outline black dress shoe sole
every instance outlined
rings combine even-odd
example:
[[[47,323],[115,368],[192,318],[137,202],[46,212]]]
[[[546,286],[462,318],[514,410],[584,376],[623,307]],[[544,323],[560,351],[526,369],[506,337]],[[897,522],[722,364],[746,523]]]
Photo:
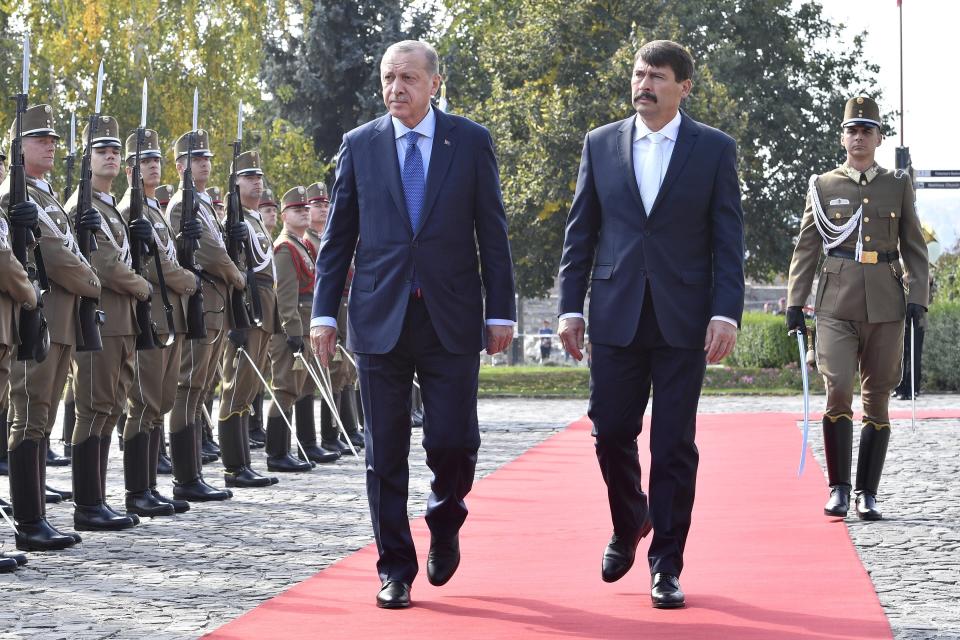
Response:
[[[0,573],[11,573],[15,571],[20,565],[14,560],[9,558],[0,558]]]
[[[665,602],[659,603],[655,601],[652,604],[653,608],[658,609],[679,609],[685,607],[685,602]]]
[[[604,582],[611,583],[618,581],[626,575],[631,570],[636,558],[636,553],[631,561],[622,571],[614,575],[605,575],[601,570],[601,577]],[[640,540],[646,537],[652,530],[652,523],[649,519],[645,521],[640,534]]]
[[[857,512],[858,519],[865,521],[869,521],[873,522],[877,521],[881,521],[883,518],[882,514],[865,513]]]
[[[18,566],[25,566],[28,562],[26,555],[21,553],[13,552],[4,552],[0,554],[0,558],[8,558],[13,559],[17,562]]]
[[[387,609],[405,609],[411,607],[411,602],[382,602],[378,600],[376,604],[378,608]]]
[[[823,512],[825,516],[832,517],[845,518],[849,511],[832,511],[825,508]]]
[[[75,543],[71,540],[70,542],[60,542],[53,544],[34,544],[27,540],[15,539],[15,546],[19,551],[34,552],[59,551],[72,547]]]

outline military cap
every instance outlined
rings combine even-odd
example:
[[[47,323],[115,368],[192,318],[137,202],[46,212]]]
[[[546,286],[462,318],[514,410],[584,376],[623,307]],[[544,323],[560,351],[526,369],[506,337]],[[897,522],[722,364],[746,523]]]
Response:
[[[879,107],[873,99],[865,96],[857,96],[847,101],[844,112],[842,127],[854,125],[869,126],[879,128],[881,127]]]
[[[236,159],[236,166],[235,170],[238,175],[263,175],[259,153],[256,149],[239,154]],[[235,169],[231,166],[231,173]]]
[[[213,204],[223,204],[223,200],[221,190],[219,187],[214,186],[206,189],[206,194],[210,197]]]
[[[282,210],[284,211],[289,208],[294,207],[304,207],[308,206],[306,194],[306,188],[302,186],[296,186],[287,191],[282,198]]]
[[[209,133],[203,129],[198,129],[195,133],[193,155],[203,157],[212,157],[215,155],[210,151],[209,138]],[[175,159],[179,159],[187,154],[189,145],[189,137],[191,132],[187,132],[179,137],[175,144]]]
[[[144,130],[144,139],[142,144],[140,153],[141,159],[150,158],[161,158],[162,156],[158,133],[155,130],[149,129]],[[135,130],[129,134],[125,141],[126,153],[126,160],[130,161],[134,159],[136,155],[137,143],[137,131]]]
[[[311,204],[319,202],[329,202],[329,198],[326,186],[323,182],[315,182],[307,187],[307,198],[309,203]]]
[[[173,185],[165,184],[157,187],[155,194],[158,201],[162,206],[166,206],[175,191],[175,187]]]
[[[91,148],[113,147],[122,148],[122,144],[119,132],[119,124],[116,119],[111,116],[99,116],[95,131],[92,138],[89,141]],[[82,134],[82,145],[88,145],[88,135],[90,123],[88,122],[84,127]]]
[[[52,108],[46,104],[39,104],[28,108],[23,114],[21,123],[22,131],[22,135],[25,137],[31,136],[35,137],[46,136],[51,136],[58,139],[61,137],[55,132]],[[16,136],[16,120],[11,123],[10,130],[10,141]]]
[[[275,206],[277,205],[273,191],[270,189],[264,189],[261,194],[260,200],[258,204],[258,208],[265,206]]]

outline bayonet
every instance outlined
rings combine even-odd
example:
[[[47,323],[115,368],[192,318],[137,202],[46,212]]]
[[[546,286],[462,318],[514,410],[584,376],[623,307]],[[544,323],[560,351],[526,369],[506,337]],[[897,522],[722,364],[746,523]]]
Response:
[[[29,92],[29,74],[31,54],[29,35],[24,36],[23,49],[22,78],[22,93],[27,96]]]
[[[95,112],[98,117],[101,112],[103,83],[104,77],[104,70],[103,61],[101,60],[98,71],[95,105]]]
[[[243,104],[241,99],[238,108],[238,121],[237,136],[237,140],[242,142],[243,132]]]
[[[197,131],[198,125],[198,119],[199,101],[198,88],[195,88],[193,99],[192,124],[192,131]]]
[[[147,120],[147,111],[148,91],[147,82],[146,78],[143,80],[142,93],[141,114],[140,127],[145,129]]]
[[[75,156],[76,150],[75,146],[76,130],[76,122],[75,113],[71,112],[70,130],[69,151],[69,156]]]

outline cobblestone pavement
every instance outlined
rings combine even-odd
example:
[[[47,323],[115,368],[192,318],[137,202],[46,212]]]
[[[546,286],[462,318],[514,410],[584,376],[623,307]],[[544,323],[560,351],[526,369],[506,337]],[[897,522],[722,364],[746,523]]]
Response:
[[[30,563],[13,574],[0,575],[0,639],[194,638],[215,628],[372,541],[360,462],[347,458],[305,474],[282,474],[281,483],[269,489],[240,490],[225,504],[194,504],[190,512],[175,517],[148,519],[130,531],[118,533],[84,533],[84,543],[69,551],[30,555]],[[946,499],[948,482],[960,472],[960,420],[923,420],[914,434],[905,423],[896,420],[881,495],[886,518],[881,524],[846,519],[850,534],[872,578],[897,639],[912,640],[923,638],[960,640],[960,502]],[[480,400],[479,411],[483,440],[477,477],[487,475],[586,412],[585,400],[516,400]],[[702,413],[777,411],[801,412],[800,398],[728,396],[702,398]],[[421,516],[430,484],[416,430],[411,455],[411,517]],[[108,480],[108,499],[115,507],[123,504],[121,453],[113,449]],[[71,529],[72,507],[50,504],[47,515],[55,526]],[[960,396],[922,396],[918,408],[960,407]],[[69,468],[50,468],[48,481],[55,487],[69,488]],[[811,429],[811,446],[822,465],[820,429]],[[221,485],[217,464],[204,466],[207,479]],[[263,451],[253,451],[254,465],[264,472]],[[0,536],[7,549],[13,545],[11,533]],[[169,492],[169,476],[161,478],[161,490]],[[823,400],[814,397],[810,407],[817,412]],[[820,517],[818,504],[810,517]],[[7,497],[6,479],[0,493]]]

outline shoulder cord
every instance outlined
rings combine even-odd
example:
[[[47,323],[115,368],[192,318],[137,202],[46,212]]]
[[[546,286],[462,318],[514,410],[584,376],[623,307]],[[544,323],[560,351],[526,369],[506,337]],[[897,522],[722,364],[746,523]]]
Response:
[[[855,229],[859,232],[856,245],[855,256],[858,262],[861,258],[862,248],[862,215],[863,209],[862,204],[848,221],[843,225],[834,225],[823,210],[817,187],[818,175],[812,175],[809,182],[809,193],[813,207],[815,224],[823,240],[823,250],[825,254],[830,250],[840,245],[851,236]]]

